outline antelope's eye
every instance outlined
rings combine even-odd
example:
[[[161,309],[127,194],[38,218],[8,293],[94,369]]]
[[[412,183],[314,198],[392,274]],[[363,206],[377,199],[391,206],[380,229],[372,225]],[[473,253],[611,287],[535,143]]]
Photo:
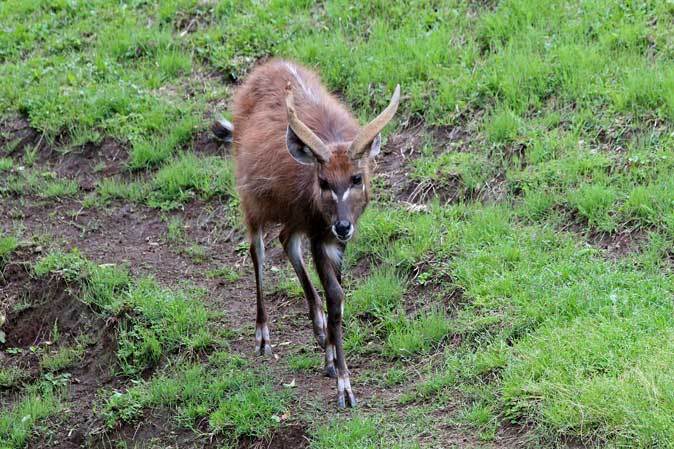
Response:
[[[318,179],[319,183],[319,188],[320,186],[321,190],[329,190],[330,188],[330,187],[328,183],[325,179],[321,178]]]
[[[353,176],[352,175],[351,181],[354,186],[356,186],[362,184],[362,175],[358,174]]]

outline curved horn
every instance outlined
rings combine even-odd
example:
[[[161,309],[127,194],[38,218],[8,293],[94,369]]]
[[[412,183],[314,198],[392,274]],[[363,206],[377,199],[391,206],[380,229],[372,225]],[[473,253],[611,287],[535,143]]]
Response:
[[[304,144],[309,148],[320,163],[326,163],[330,158],[330,151],[322,140],[306,125],[298,118],[296,113],[293,94],[290,85],[286,89],[286,102],[288,117],[288,122],[291,129]]]
[[[396,87],[390,102],[388,106],[373,120],[364,127],[361,130],[353,141],[349,149],[349,154],[355,159],[361,157],[367,146],[394,116],[398,107],[400,99],[400,86],[399,83]]]

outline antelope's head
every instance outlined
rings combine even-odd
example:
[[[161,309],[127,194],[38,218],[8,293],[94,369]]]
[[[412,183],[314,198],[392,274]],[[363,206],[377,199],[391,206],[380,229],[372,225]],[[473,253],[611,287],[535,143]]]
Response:
[[[288,115],[288,123],[286,142],[289,153],[298,162],[315,166],[316,207],[331,226],[331,231],[335,238],[344,243],[351,239],[355,230],[355,224],[365,208],[369,200],[370,175],[369,171],[370,161],[376,157],[381,148],[381,131],[393,117],[398,107],[400,98],[400,88],[398,84],[389,104],[376,118],[361,129],[355,138],[349,142],[325,143],[306,125],[297,117],[291,88],[286,90],[286,103]]]

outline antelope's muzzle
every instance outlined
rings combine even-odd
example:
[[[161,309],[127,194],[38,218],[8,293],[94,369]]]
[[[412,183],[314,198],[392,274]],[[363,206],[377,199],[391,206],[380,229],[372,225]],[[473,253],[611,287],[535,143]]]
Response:
[[[346,220],[339,220],[332,225],[332,231],[336,238],[342,242],[346,242],[353,236],[354,230],[354,226],[350,221]]]

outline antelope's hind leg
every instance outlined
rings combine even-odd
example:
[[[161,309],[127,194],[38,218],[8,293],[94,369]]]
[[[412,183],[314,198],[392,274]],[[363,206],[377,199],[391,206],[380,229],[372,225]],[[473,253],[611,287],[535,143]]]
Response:
[[[309,316],[312,322],[313,332],[320,347],[326,349],[326,340],[327,330],[325,317],[322,306],[321,299],[310,279],[306,269],[302,255],[301,235],[298,233],[292,233],[284,228],[281,232],[279,237],[289,260],[295,271],[301,284],[307,300],[309,312]]]
[[[255,353],[261,355],[271,355],[272,351],[268,323],[268,316],[265,309],[263,293],[264,264],[265,254],[264,244],[262,236],[262,232],[259,230],[251,234],[250,252],[255,271],[257,302],[255,340]]]

